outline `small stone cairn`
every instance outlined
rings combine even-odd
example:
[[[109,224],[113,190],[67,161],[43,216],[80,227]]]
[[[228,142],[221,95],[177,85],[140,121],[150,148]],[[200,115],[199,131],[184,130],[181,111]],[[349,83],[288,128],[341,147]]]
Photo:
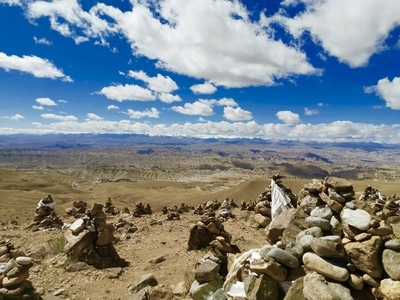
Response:
[[[10,240],[2,240],[0,243],[0,299],[13,299],[17,300],[21,299],[30,299],[32,300],[41,299],[39,295],[36,293],[31,281],[28,280],[29,276],[29,270],[33,263],[31,258],[24,255],[22,251],[15,249]]]
[[[119,212],[114,205],[113,206],[112,200],[109,196],[106,202],[104,207],[104,211],[106,214],[113,215],[117,215]]]
[[[132,214],[135,217],[140,217],[143,215],[150,215],[152,214],[152,210],[150,205],[148,202],[145,207],[140,200],[139,201],[135,203],[135,208]]]
[[[80,200],[76,201],[73,201],[73,207],[69,208],[67,208],[66,213],[68,215],[77,218],[85,217],[87,208],[87,202]]]
[[[35,212],[34,221],[27,227],[33,230],[45,229],[54,228],[62,228],[64,224],[62,220],[58,217],[54,210],[55,206],[55,203],[50,193],[47,196],[41,199],[38,204]]]
[[[219,279],[197,284],[197,290],[191,290],[192,299],[231,299],[300,300],[341,299],[367,300],[371,299],[388,300],[400,299],[400,199],[395,195],[386,197],[369,185],[356,199],[352,184],[347,180],[331,176],[322,180],[314,179],[299,192],[297,199],[297,208],[286,209],[272,219],[265,229],[267,243],[259,248],[235,255],[229,254],[232,262],[224,281]],[[217,272],[210,267],[204,277],[211,276]]]
[[[67,243],[64,248],[64,252],[70,257],[94,266],[98,268],[106,268],[125,265],[125,261],[120,258],[113,245],[114,238],[113,234],[114,230],[114,225],[106,223],[106,216],[103,210],[103,205],[95,203],[87,213],[87,217],[76,220],[65,233],[64,235],[67,241]]]

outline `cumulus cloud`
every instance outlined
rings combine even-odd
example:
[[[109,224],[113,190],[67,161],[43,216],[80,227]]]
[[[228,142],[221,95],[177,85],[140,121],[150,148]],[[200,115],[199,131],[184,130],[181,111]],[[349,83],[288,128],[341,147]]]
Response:
[[[215,86],[238,87],[274,85],[277,80],[298,75],[320,74],[320,70],[316,69],[309,63],[305,53],[293,46],[285,44],[280,40],[274,40],[261,22],[253,20],[244,5],[237,1],[212,0],[196,1],[185,1],[165,0],[150,4],[145,1],[132,1],[132,9],[127,11],[99,2],[87,12],[74,0],[67,0],[54,2],[36,1],[28,4],[28,16],[33,19],[48,17],[52,28],[65,36],[72,37],[78,42],[96,38],[103,44],[107,44],[106,40],[111,34],[120,33],[128,40],[135,55],[144,56],[156,62],[157,67],[170,71],[200,79],[204,79]]]
[[[173,106],[171,109],[176,112],[186,115],[210,116],[214,113],[211,105],[200,101],[197,101],[193,103],[185,103],[184,106]]]
[[[378,81],[377,85],[367,87],[363,88],[366,93],[374,93],[384,100],[386,103],[386,107],[396,110],[400,110],[400,77],[394,77],[391,82],[387,77]]]
[[[156,77],[149,77],[145,72],[141,71],[132,71],[132,70],[128,72],[128,76],[142,81],[145,82],[150,90],[161,93],[170,93],[178,89],[178,87],[175,81],[173,80],[168,76],[164,76],[158,73]]]
[[[227,120],[234,121],[245,121],[253,119],[252,114],[250,111],[243,110],[242,108],[238,107],[234,108],[229,106],[225,107],[224,108],[224,116]]]
[[[55,106],[57,105],[56,102],[51,99],[46,97],[47,98],[36,98],[35,101],[39,104],[43,106]]]
[[[22,57],[14,55],[8,55],[3,52],[0,52],[0,67],[7,71],[14,70],[33,75],[34,77],[41,78],[60,79],[68,82],[72,82],[72,79],[68,76],[64,75],[63,72],[53,65],[49,60],[45,59],[32,55],[23,55]]]
[[[40,105],[32,105],[32,108],[36,110],[44,110],[44,107]]]
[[[27,14],[29,18],[33,20],[44,17],[49,18],[51,28],[66,37],[73,38],[76,44],[84,42],[92,38],[97,40],[104,45],[109,45],[106,41],[107,36],[118,31],[112,24],[103,19],[99,16],[95,7],[92,8],[88,11],[83,10],[77,0],[65,0],[61,1],[34,1],[27,4]]]
[[[212,84],[208,82],[205,82],[207,83],[193,85],[190,87],[191,91],[195,94],[212,94],[216,92],[217,90],[217,88]]]
[[[286,124],[295,124],[300,123],[300,119],[299,115],[294,113],[290,111],[280,111],[276,113],[277,118],[282,121]]]
[[[127,110],[127,114],[128,114],[130,118],[139,119],[143,118],[144,117],[155,118],[159,118],[159,111],[155,108],[150,108],[152,109],[147,109],[143,111],[137,111],[130,109]]]
[[[102,94],[108,98],[108,99],[115,100],[119,102],[128,101],[154,101],[156,98],[154,94],[151,90],[143,88],[137,85],[127,84],[123,85],[116,85],[112,86],[104,87],[97,94]]]
[[[373,54],[382,51],[385,47],[384,41],[388,36],[391,30],[400,23],[400,7],[396,0],[389,0],[384,2],[372,0],[329,0],[323,1],[298,0],[294,1],[285,1],[284,4],[289,5],[293,5],[304,4],[306,8],[303,13],[293,18],[282,16],[275,16],[275,20],[284,25],[294,37],[298,38],[305,32],[309,32],[316,43],[320,44],[329,55],[337,57],[340,61],[345,63],[352,67],[358,67],[366,65]]]
[[[158,99],[163,102],[166,103],[180,102],[182,100],[180,96],[179,95],[175,95],[168,93],[160,93],[162,94],[158,94]]]

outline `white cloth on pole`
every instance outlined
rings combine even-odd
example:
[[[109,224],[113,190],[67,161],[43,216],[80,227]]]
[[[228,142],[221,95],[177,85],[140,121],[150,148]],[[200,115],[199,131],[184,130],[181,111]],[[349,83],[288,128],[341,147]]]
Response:
[[[285,193],[279,185],[272,179],[271,182],[271,190],[272,206],[272,210],[271,215],[273,220],[276,216],[277,216],[283,211],[284,211],[288,210],[294,206],[292,206],[290,197],[286,194]]]

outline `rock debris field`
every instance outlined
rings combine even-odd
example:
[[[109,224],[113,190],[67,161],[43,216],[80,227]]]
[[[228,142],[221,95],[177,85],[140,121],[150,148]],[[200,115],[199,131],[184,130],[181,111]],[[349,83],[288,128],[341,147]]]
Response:
[[[125,299],[136,300],[177,299],[214,300],[237,299],[295,300],[346,299],[385,299],[400,300],[400,199],[396,194],[385,195],[371,185],[367,185],[357,196],[351,182],[345,179],[331,176],[306,182],[296,194],[284,183],[286,177],[275,175],[268,186],[254,199],[236,201],[230,198],[219,200],[215,199],[193,206],[182,203],[163,207],[160,211],[152,209],[150,204],[137,201],[133,209],[114,206],[111,196],[103,203],[91,203],[76,199],[61,215],[55,211],[57,195],[49,194],[40,199],[29,223],[21,224],[16,220],[2,223],[0,246],[0,299]]]

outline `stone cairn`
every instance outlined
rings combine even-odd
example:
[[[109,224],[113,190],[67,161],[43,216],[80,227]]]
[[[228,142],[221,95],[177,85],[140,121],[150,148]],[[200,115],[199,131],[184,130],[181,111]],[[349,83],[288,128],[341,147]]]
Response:
[[[104,211],[106,214],[113,215],[117,215],[119,212],[116,208],[112,203],[112,200],[109,196],[106,202],[104,207]]]
[[[80,218],[85,217],[87,208],[87,202],[80,200],[78,201],[73,201],[73,207],[69,208],[67,208],[66,213],[67,215],[72,216],[76,218]]]
[[[195,270],[195,280],[192,285],[191,290],[192,297],[202,297],[204,292],[200,287],[205,284],[213,286],[216,284],[222,284],[222,279],[228,274],[228,253],[239,253],[240,251],[237,246],[231,244],[232,236],[224,229],[223,222],[224,219],[205,214],[201,216],[201,220],[191,228],[187,250],[197,250],[206,248],[210,249],[204,257],[202,262],[198,264]]]
[[[24,255],[24,253],[19,250],[15,249],[10,240],[2,240],[0,243],[0,299],[13,299],[17,300],[28,299],[34,300],[42,298],[36,293],[31,281],[28,280],[29,276],[29,270],[33,263],[31,258]]]
[[[135,203],[135,208],[132,214],[132,215],[136,217],[140,217],[143,215],[148,215],[152,214],[152,210],[150,204],[147,203],[146,206],[143,205],[141,201],[139,201]]]
[[[228,275],[223,277],[210,267],[204,277],[214,278],[207,282],[193,282],[190,294],[193,299],[234,299],[298,300],[343,299],[367,300],[371,299],[388,300],[400,299],[400,199],[395,195],[386,197],[369,185],[357,200],[351,183],[344,179],[330,176],[322,180],[314,179],[301,190],[297,198],[297,208],[290,208],[283,211],[273,219],[265,229],[267,243],[263,246],[231,257]]]
[[[55,206],[55,203],[50,193],[47,196],[41,199],[38,204],[35,212],[34,221],[27,227],[33,230],[45,229],[52,228],[62,228],[64,224],[62,220],[58,217],[54,210]]]
[[[114,238],[113,234],[114,230],[114,225],[106,223],[106,216],[103,210],[103,205],[95,203],[87,213],[87,217],[76,220],[64,234],[67,241],[64,250],[68,257],[84,262],[97,268],[106,268],[118,266],[125,266],[126,262],[120,258],[113,245]]]

